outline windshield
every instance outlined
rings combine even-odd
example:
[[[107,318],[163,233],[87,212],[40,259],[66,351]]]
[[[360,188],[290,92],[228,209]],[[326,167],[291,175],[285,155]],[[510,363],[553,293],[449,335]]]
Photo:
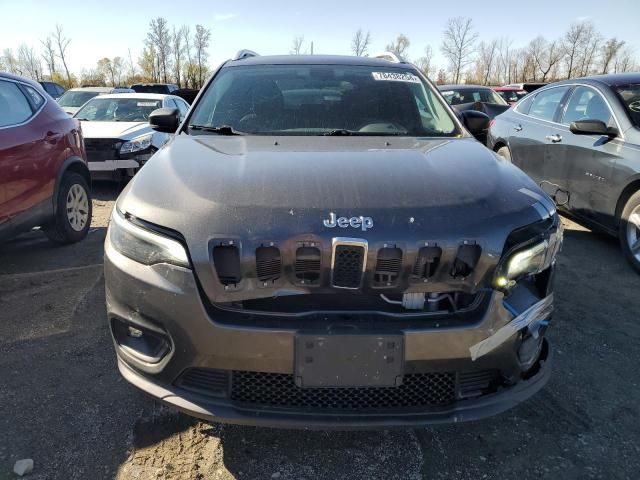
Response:
[[[98,96],[99,92],[91,91],[66,91],[58,100],[58,104],[63,107],[80,107],[89,100],[97,96]]]
[[[614,88],[621,99],[623,104],[635,126],[640,127],[640,84],[634,84],[630,85],[620,86]]]
[[[480,102],[492,104],[504,105],[508,105],[506,101],[492,89],[486,88],[472,89],[474,88],[463,88],[459,89],[450,89],[441,91],[442,94],[447,102],[451,105],[456,105]]]
[[[449,136],[460,133],[448,111],[428,85],[408,68],[404,70],[375,67],[343,65],[262,65],[224,68],[217,76],[196,107],[190,121],[191,133],[207,133],[206,128],[229,126],[236,132],[256,134],[312,135],[342,134],[424,136]]]
[[[102,98],[98,97],[91,100],[73,116],[81,120],[95,121],[136,122],[144,122],[148,121],[149,114],[155,110],[162,107],[162,100],[138,98]]]
[[[497,92],[504,100],[510,103],[514,103],[518,101],[529,93],[523,90],[519,91],[515,90],[503,90]]]

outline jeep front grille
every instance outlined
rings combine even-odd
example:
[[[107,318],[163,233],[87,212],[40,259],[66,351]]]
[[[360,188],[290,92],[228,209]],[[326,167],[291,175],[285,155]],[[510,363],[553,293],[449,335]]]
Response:
[[[270,246],[268,247],[258,247],[256,250],[256,272],[258,280],[263,283],[270,282],[274,282],[281,277],[281,257],[280,250],[276,247]]]
[[[315,285],[319,283],[321,268],[321,252],[317,247],[304,246],[297,249],[294,270],[297,281],[309,285]]]
[[[241,280],[240,256],[238,247],[234,245],[218,245],[213,248],[213,258],[214,264],[219,280],[223,285],[228,286],[237,285]]]
[[[431,278],[435,273],[439,265],[442,254],[442,249],[437,246],[428,246],[420,248],[413,268],[412,275],[416,280],[423,280]]]
[[[402,250],[398,248],[383,248],[378,251],[378,253],[373,281],[375,286],[380,287],[387,286],[391,286],[395,284],[399,276],[402,265]]]

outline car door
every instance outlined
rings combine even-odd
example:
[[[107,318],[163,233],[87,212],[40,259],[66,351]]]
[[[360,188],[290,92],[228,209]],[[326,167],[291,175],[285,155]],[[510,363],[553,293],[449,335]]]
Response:
[[[45,199],[43,193],[51,182],[48,175],[42,175],[48,170],[43,162],[53,161],[48,154],[52,142],[57,141],[56,133],[48,130],[47,125],[42,125],[36,116],[46,100],[33,88],[13,81],[2,79],[0,83],[0,109],[3,113],[0,117],[0,181],[3,186],[3,195],[0,210],[5,221],[25,212]]]
[[[567,186],[562,180],[565,176],[562,171],[562,165],[557,162],[555,158],[556,153],[555,146],[562,141],[562,131],[561,126],[557,121],[571,87],[567,85],[563,85],[546,89],[534,95],[530,100],[526,100],[517,107],[512,126],[513,130],[509,142],[513,162],[524,171],[550,195],[554,197],[561,191],[565,191]]]
[[[581,85],[574,88],[561,120],[563,125],[562,140],[557,161],[564,165],[563,171],[566,175],[566,182],[569,195],[568,207],[574,214],[607,226],[613,226],[612,215],[607,205],[615,204],[616,199],[610,198],[614,190],[611,186],[617,162],[625,145],[620,139],[597,135],[575,135],[569,129],[571,122],[582,120],[599,120],[611,127],[620,128],[607,102],[598,90],[590,86]]]

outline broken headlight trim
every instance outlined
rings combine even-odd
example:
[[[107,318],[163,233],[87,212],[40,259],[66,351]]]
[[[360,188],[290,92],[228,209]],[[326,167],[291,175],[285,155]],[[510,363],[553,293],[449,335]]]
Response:
[[[190,269],[190,263],[185,249],[180,242],[136,225],[127,219],[116,207],[113,211],[109,228],[109,238],[114,248],[123,255],[145,265],[150,265],[166,263]]]

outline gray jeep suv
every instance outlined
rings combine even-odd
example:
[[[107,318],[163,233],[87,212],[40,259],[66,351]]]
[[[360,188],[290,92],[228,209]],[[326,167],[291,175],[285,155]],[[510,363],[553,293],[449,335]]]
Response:
[[[313,428],[381,428],[467,420],[501,412],[537,392],[549,378],[551,351],[544,337],[553,307],[552,285],[555,257],[562,240],[560,223],[551,199],[519,169],[487,149],[470,135],[486,129],[489,118],[477,112],[463,112],[458,119],[434,86],[413,65],[393,59],[322,56],[263,57],[245,51],[216,70],[180,126],[176,109],[158,109],[149,118],[154,129],[176,134],[124,189],[114,209],[105,245],[106,308],[121,374],[131,383],[164,402],[197,417],[218,421],[269,426]]]

